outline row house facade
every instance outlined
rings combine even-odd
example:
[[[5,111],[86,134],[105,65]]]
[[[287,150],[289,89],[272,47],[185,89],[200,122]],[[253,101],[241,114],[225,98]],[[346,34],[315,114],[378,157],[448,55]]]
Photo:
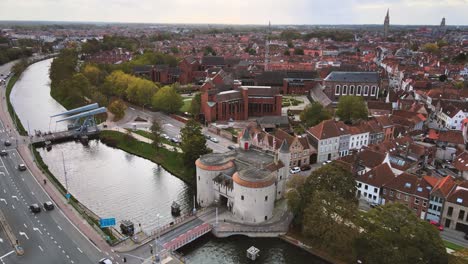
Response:
[[[326,120],[315,126],[310,128],[307,132],[313,145],[317,150],[317,162],[321,162],[329,160],[332,160],[349,155],[353,152],[361,149],[369,145],[370,134],[371,132],[369,127],[365,125],[355,126],[349,126],[340,121]]]
[[[467,117],[468,119],[468,103],[465,103],[465,109],[461,109],[451,104],[449,104],[442,108],[436,113],[436,117],[439,124],[446,128],[450,130],[460,130],[462,129],[463,119],[464,121]]]
[[[388,162],[385,162],[365,173],[360,175],[356,175],[357,193],[357,197],[366,201],[372,204],[382,204],[382,186],[396,177],[392,170]]]
[[[468,232],[468,182],[463,182],[454,188],[454,189],[448,196],[445,202],[445,205],[443,209],[442,219],[441,224],[447,228],[461,231]]]
[[[324,92],[333,102],[337,102],[341,96],[345,96],[350,95],[355,96],[359,96],[367,100],[375,100],[379,99],[379,95],[381,84],[378,72],[343,72],[333,71],[325,78],[323,82],[324,88]]]
[[[281,129],[276,129],[272,134],[262,131],[255,129],[250,129],[248,126],[243,133],[249,133],[252,139],[251,144],[256,147],[266,151],[277,152],[279,148],[284,142],[289,149],[290,157],[290,164],[287,165],[290,167],[294,167],[299,166],[306,165],[310,164],[310,159],[312,155],[316,153],[315,149],[310,145],[307,138],[298,136],[293,136]]]
[[[415,212],[420,219],[425,219],[429,204],[429,198],[433,187],[431,184],[432,181],[430,176],[427,176],[420,178],[418,176],[406,173],[402,173],[389,182],[385,183],[382,188],[382,204],[397,202],[404,204],[411,210]]]

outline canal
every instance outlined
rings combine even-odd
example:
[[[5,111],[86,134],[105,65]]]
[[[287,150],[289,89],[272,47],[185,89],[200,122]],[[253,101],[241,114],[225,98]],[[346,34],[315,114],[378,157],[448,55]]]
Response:
[[[64,165],[66,172],[69,190],[76,198],[100,217],[116,217],[117,221],[128,219],[141,224],[143,229],[147,232],[157,227],[159,214],[159,224],[170,223],[173,219],[170,213],[170,204],[174,201],[178,201],[181,205],[183,211],[191,210],[194,192],[193,188],[152,162],[117,149],[110,148],[97,140],[92,140],[87,147],[78,142],[70,142],[54,145],[50,152],[43,149],[38,149],[39,153],[51,171],[65,186]],[[252,245],[262,250],[260,259],[258,263],[323,263],[309,254],[278,239],[255,239],[239,236],[223,239],[219,239],[208,236],[183,248],[182,252],[186,257],[189,263],[246,263],[245,250]],[[50,88],[49,69],[53,59],[49,59],[31,65],[17,82],[10,96],[11,101],[24,127],[32,132],[36,130],[47,131],[66,130],[66,124],[57,123],[49,118],[51,115],[63,112],[64,108],[50,96]]]

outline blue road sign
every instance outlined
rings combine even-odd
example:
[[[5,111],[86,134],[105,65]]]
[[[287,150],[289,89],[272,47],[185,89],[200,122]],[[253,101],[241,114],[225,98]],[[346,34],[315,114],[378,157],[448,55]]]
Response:
[[[65,195],[66,199],[70,199],[71,195],[72,194],[68,193]]]
[[[100,223],[100,227],[102,228],[106,227],[115,226],[116,224],[116,222],[115,218],[101,218],[99,222]]]

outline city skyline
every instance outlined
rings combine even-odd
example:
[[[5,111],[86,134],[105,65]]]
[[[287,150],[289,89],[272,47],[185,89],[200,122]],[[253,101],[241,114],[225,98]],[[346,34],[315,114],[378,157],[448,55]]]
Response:
[[[177,0],[166,2],[143,0],[136,2],[129,0],[107,0],[103,1],[91,0],[76,1],[68,0],[44,0],[24,1],[4,0],[3,7],[0,11],[0,17],[4,20],[35,21],[108,22],[137,23],[169,23],[192,24],[267,24],[271,20],[273,24],[382,24],[387,10],[390,9],[390,24],[397,25],[438,25],[444,16],[447,20],[447,25],[468,25],[468,0],[448,0],[440,1],[430,0],[426,1],[418,0],[382,0],[378,1],[362,0],[343,1],[331,0],[326,2],[301,0],[284,1],[276,0],[269,1],[263,0],[252,1],[240,0],[233,3],[227,3],[223,1],[203,1]]]

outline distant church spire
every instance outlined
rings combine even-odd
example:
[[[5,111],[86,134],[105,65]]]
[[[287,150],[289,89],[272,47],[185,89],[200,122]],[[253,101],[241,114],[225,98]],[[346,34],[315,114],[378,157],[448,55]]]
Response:
[[[441,27],[445,27],[446,25],[445,17],[443,17],[440,25]]]
[[[389,13],[389,9],[387,9],[387,11],[384,22],[384,38],[387,38],[389,33],[389,26],[390,20]]]
[[[265,43],[265,62],[264,71],[269,71],[269,66],[270,60],[269,51],[271,28],[271,21],[269,21],[268,30]]]

